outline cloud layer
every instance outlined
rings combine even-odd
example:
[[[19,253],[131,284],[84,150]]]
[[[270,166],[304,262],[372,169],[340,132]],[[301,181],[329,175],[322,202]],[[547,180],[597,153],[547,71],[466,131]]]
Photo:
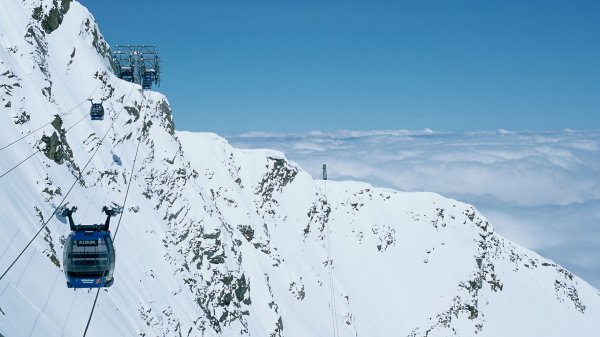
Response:
[[[407,191],[432,191],[473,204],[483,212],[501,234],[566,266],[600,289],[600,176],[600,131],[565,130],[558,132],[513,132],[505,130],[490,132],[446,133],[426,129],[421,131],[394,130],[291,133],[292,134],[255,132],[227,137],[234,146],[244,148],[269,148],[279,150],[314,176],[319,177],[322,163],[327,163],[329,179],[366,181],[375,185]]]

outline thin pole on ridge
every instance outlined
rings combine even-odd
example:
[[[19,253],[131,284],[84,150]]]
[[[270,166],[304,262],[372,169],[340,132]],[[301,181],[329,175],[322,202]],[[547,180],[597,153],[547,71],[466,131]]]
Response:
[[[332,271],[331,248],[330,232],[330,228],[328,218],[327,216],[325,225],[326,227],[327,251],[327,261],[329,281],[330,298],[331,304],[332,324],[333,336],[339,336],[339,331],[337,323],[337,311],[335,299],[335,290],[333,282]],[[322,169],[322,178],[324,182],[324,192],[325,204],[329,207],[327,195],[327,169],[326,164],[323,164]]]

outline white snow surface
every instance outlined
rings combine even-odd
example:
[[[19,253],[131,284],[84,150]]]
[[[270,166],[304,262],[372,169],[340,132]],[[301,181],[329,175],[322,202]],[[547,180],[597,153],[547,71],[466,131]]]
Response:
[[[277,150],[237,150],[216,134],[176,132],[168,102],[163,95],[117,79],[111,72],[110,62],[103,52],[104,41],[90,13],[80,4],[73,1],[57,29],[47,34],[33,14],[53,15],[64,3],[47,0],[2,0],[0,4],[0,147],[53,120],[55,114],[62,114],[63,125],[50,125],[1,151],[0,175],[39,149],[43,150],[0,179],[0,202],[3,210],[0,225],[0,272],[4,272],[65,197],[67,206],[78,205],[75,221],[83,223],[103,222],[102,205],[123,205],[128,181],[132,181],[115,244],[117,253],[114,285],[101,291],[87,336],[592,336],[600,329],[600,292],[560,266],[495,234],[492,225],[471,206],[433,193],[407,193],[373,187],[365,183],[316,180]],[[0,283],[0,336],[82,336],[96,291],[67,289],[62,269],[62,245],[70,230],[64,218],[55,215]],[[89,99],[104,100],[105,121],[89,121]],[[41,136],[62,135],[59,145],[63,158],[54,157]],[[131,178],[132,166],[140,136],[141,141],[135,169]],[[110,226],[114,235],[118,221],[116,217]],[[74,184],[81,170],[83,180]]]

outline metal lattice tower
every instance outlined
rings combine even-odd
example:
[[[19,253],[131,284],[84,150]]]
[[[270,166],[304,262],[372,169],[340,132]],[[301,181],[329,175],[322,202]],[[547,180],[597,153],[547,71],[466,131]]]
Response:
[[[160,85],[160,59],[155,45],[118,45],[114,48],[113,57],[115,74],[120,78],[132,82],[136,83],[141,85],[143,89],[151,89],[153,84]]]
[[[326,164],[323,164],[322,170],[322,174],[323,180],[327,180],[327,173]]]

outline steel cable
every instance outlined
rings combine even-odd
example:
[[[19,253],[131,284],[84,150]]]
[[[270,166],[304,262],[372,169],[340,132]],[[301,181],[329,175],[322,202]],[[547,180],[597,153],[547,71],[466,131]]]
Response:
[[[26,134],[15,140],[0,148],[0,152],[8,148],[18,142],[24,139],[34,133],[35,133],[40,130],[49,125],[54,121],[52,119],[51,121]],[[59,115],[59,116],[63,117],[64,116],[70,112],[78,108],[91,98],[102,83],[101,81],[96,87],[88,97],[74,107]]]
[[[140,146],[143,135],[142,132],[146,121],[147,115],[147,111],[144,115],[144,118],[142,126],[140,129],[140,134],[138,137],[138,142],[132,166],[131,171],[130,177],[128,182],[125,196],[122,206],[122,208],[115,232],[113,236],[113,244],[116,240],[116,239],[123,215],[125,211],[125,207],[130,189],[131,184],[133,180],[133,176]],[[85,337],[92,319],[95,308],[99,295],[101,288],[98,288],[95,297],[90,313],[83,335]]]
[[[33,242],[41,232],[48,224],[52,218],[64,203],[66,199],[71,192],[75,186],[82,178],[86,168],[89,165],[100,148],[103,142],[113,127],[116,120],[123,110],[125,106],[125,101],[123,105],[113,120],[109,128],[100,141],[98,145],[92,155],[83,168],[59,204],[48,218],[32,238],[25,246],[18,255],[0,277],[1,281],[27,249]],[[127,100],[128,102],[135,86],[132,86],[132,88],[128,95]]]

